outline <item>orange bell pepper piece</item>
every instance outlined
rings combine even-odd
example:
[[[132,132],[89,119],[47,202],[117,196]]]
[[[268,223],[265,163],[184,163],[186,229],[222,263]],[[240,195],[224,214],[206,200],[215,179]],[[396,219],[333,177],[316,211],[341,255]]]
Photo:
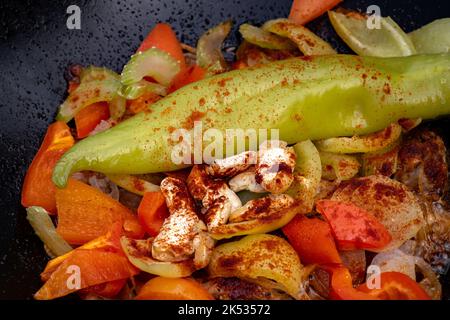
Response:
[[[313,20],[339,4],[343,0],[294,0],[290,11],[289,18],[292,21],[298,24],[303,25]]]
[[[105,234],[75,249],[63,255],[57,257],[49,261],[46,266],[44,270],[41,274],[42,281],[47,281],[55,270],[69,257],[77,250],[100,249],[107,251],[119,253],[124,254],[120,244],[120,238],[122,234],[122,229],[123,221],[118,221],[112,225],[111,229]]]
[[[102,120],[106,120],[110,118],[109,105],[105,102],[100,102],[89,105],[80,111],[75,115],[75,121],[77,132],[77,138],[81,139],[89,135]]]
[[[89,250],[75,250],[53,273],[49,279],[39,290],[34,296],[37,300],[46,300],[53,299],[67,295],[78,290],[104,283],[122,279],[126,279],[137,274],[139,271],[130,263],[126,257],[118,253],[95,249]]]
[[[321,268],[327,271],[330,275],[330,293],[329,298],[332,300],[377,300],[377,298],[373,296],[355,289],[352,284],[352,280],[351,275],[349,271],[346,267],[340,266],[334,266],[328,265],[326,266],[321,266]]]
[[[140,238],[144,235],[144,231],[137,218],[129,209],[97,189],[74,179],[69,179],[67,187],[63,189],[57,189],[56,194],[56,200],[58,212],[58,224],[56,230],[68,243],[79,245],[84,244],[108,232],[114,222],[123,221],[123,226],[126,236],[134,238]]]
[[[321,200],[316,203],[316,210],[326,217],[330,225],[334,237],[338,245],[338,248],[342,250],[367,249],[382,249],[391,242],[392,238],[387,229],[378,220],[365,210],[351,203],[331,200]]]
[[[359,286],[358,290],[379,299],[388,300],[431,300],[429,296],[419,284],[408,276],[399,272],[383,272],[380,276],[380,289],[369,289],[366,282]]]
[[[175,59],[180,62],[181,71],[186,68],[186,64],[181,45],[177,38],[175,33],[171,27],[171,26],[165,23],[158,23],[147,36],[143,41],[137,51],[137,52],[141,51],[142,52],[154,47],[159,49],[168,53]]]
[[[22,190],[21,198],[21,202],[24,207],[39,206],[45,208],[49,213],[56,214],[56,203],[55,196],[56,188],[51,179],[52,173],[56,163],[67,150],[74,145],[74,139],[71,134],[70,129],[64,122],[58,121],[49,126],[41,146],[34,158],[26,174]]]
[[[139,220],[141,224],[145,230],[150,236],[154,237],[158,235],[159,231],[163,224],[165,219],[169,216],[169,213],[162,192],[146,192],[143,197],[141,201],[137,211]]]
[[[338,252],[328,223],[317,218],[309,218],[302,215],[298,215],[282,228],[283,233],[285,234],[293,248],[296,250],[302,262],[308,264],[341,264],[342,262]]]
[[[177,75],[173,81],[169,89],[169,93],[177,90],[191,83],[193,83],[203,79],[205,77],[206,73],[204,69],[197,65],[193,65]]]
[[[141,289],[136,297],[137,300],[214,300],[210,293],[198,282],[191,278],[175,278],[155,277],[147,282]]]
[[[87,288],[82,291],[85,293],[92,293],[105,298],[113,298],[117,296],[124,286],[127,280],[128,279],[118,279],[120,280],[116,280],[107,282],[90,287]]]

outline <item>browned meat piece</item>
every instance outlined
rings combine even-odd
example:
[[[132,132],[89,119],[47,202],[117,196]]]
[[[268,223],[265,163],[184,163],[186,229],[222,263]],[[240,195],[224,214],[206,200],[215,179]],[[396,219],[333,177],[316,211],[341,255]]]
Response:
[[[159,233],[154,240],[152,246],[152,257],[161,261],[174,262],[186,260],[194,256],[194,262],[198,268],[206,266],[209,260],[209,256],[213,246],[213,242],[205,232],[207,228],[202,221],[198,218],[194,204],[184,182],[179,179],[168,177],[161,182],[161,190],[165,198],[170,215],[164,222]]]
[[[248,169],[252,165],[256,164],[257,152],[253,151],[247,151],[236,155],[222,159],[217,159],[206,168],[206,172],[210,175],[214,177],[227,178],[232,177]]]
[[[257,284],[233,277],[234,278],[215,278],[208,281],[203,284],[215,299],[226,300],[293,300],[290,296],[280,291],[267,289]]]
[[[401,146],[399,153],[398,164],[398,170],[395,176],[396,179],[405,184],[410,188],[419,192],[436,200],[442,197],[447,188],[448,176],[447,177],[448,168],[446,160],[446,149],[444,143],[440,137],[433,132],[428,130],[419,130],[409,136]]]
[[[270,140],[261,144],[258,154],[258,160],[255,169],[255,181],[259,184],[266,190],[269,192],[277,194],[282,193],[287,190],[294,180],[293,173],[296,163],[296,155],[292,147],[288,147],[286,141]]]
[[[224,180],[213,178],[206,173],[206,169],[204,165],[195,165],[192,169],[187,181],[189,191],[195,200],[201,201],[206,215],[205,219],[209,229],[225,224],[227,222],[231,212],[242,206],[242,204],[239,198],[228,186]]]
[[[440,202],[433,202],[423,199],[422,203],[425,219],[425,227],[418,233],[417,241],[416,254],[423,257],[432,267],[437,273],[443,274],[447,273],[450,267],[450,209],[446,203]]]
[[[284,209],[288,208],[294,204],[294,199],[288,195],[284,194],[276,195],[270,195],[257,199],[251,200],[242,207],[232,212],[230,216],[229,221],[234,223],[238,222],[247,221],[255,219],[269,217],[274,214]]]

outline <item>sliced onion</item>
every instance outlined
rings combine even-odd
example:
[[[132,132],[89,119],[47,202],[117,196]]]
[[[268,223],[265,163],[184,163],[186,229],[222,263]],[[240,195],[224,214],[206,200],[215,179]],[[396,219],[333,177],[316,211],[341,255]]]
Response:
[[[128,191],[142,196],[147,192],[157,192],[161,190],[159,186],[145,180],[132,175],[120,174],[110,174],[108,176],[109,180]]]
[[[322,151],[338,153],[359,153],[374,152],[382,150],[393,144],[400,136],[402,132],[402,128],[398,123],[393,123],[384,130],[364,136],[343,137],[331,138],[322,140],[315,142],[318,149]]]
[[[114,126],[115,123],[117,123],[113,120],[101,120],[101,121],[94,129],[94,130],[89,133],[89,136],[92,136],[99,133],[107,130]]]
[[[351,179],[358,174],[360,166],[361,166],[357,158],[355,156],[319,151],[320,156],[322,168],[322,178],[329,180],[339,180],[339,181]]]
[[[285,193],[302,203],[304,211],[299,213],[309,213],[313,208],[315,197],[319,189],[322,173],[321,159],[318,151],[313,143],[309,139],[298,143],[293,147],[297,157],[296,162],[296,166],[294,170],[294,181]]]
[[[371,264],[379,266],[382,273],[383,272],[395,271],[407,275],[414,280],[416,280],[416,265],[424,279],[419,282],[421,286],[433,300],[441,300],[442,288],[438,278],[428,263],[422,258],[408,254],[399,249],[392,250],[380,253],[374,257]],[[411,243],[410,243],[403,249],[409,250]]]
[[[294,23],[287,19],[277,19],[268,21],[263,25],[262,29],[266,31],[271,32],[279,36],[288,38],[294,42],[302,53],[309,56],[314,55],[325,55],[336,54],[336,51],[332,47],[332,46],[305,27]]]
[[[195,270],[195,268],[192,259],[178,262],[164,262],[151,258],[152,237],[146,240],[136,240],[125,237],[122,237],[120,241],[122,248],[130,262],[136,267],[141,270],[148,273],[160,276],[172,278],[177,278],[190,276]]]
[[[227,68],[226,62],[223,56],[221,49],[223,42],[228,35],[231,29],[232,25],[231,21],[226,21],[210,29],[202,35],[199,39],[196,52],[197,58],[197,64],[201,67],[207,69],[209,73],[214,74],[224,72]]]
[[[295,48],[293,42],[288,39],[274,34],[270,32],[254,26],[249,24],[243,24],[239,26],[239,31],[244,39],[248,42],[263,48],[281,50],[289,50]]]
[[[402,273],[408,276],[414,280],[416,279],[415,268],[415,262],[414,257],[407,254],[398,249],[395,249],[377,254],[372,261],[371,265],[376,265],[380,268],[381,272],[388,272],[393,271]]]
[[[440,282],[434,271],[432,269],[430,265],[423,259],[419,257],[415,256],[414,261],[417,266],[424,277],[424,279],[419,283],[422,287],[428,294],[433,300],[440,300],[442,295],[442,287]]]
[[[116,200],[119,200],[119,191],[118,186],[114,183],[107,177],[100,177],[97,175],[93,175],[89,177],[88,181],[90,185],[94,187]]]

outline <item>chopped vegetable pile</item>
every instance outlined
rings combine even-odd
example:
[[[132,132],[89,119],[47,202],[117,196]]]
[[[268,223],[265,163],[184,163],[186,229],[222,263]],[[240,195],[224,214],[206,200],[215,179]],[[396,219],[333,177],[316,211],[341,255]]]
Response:
[[[202,34],[195,49],[179,42],[172,27],[164,23],[155,25],[120,73],[98,66],[72,66],[68,93],[27,172],[22,191],[22,205],[27,208],[27,218],[51,258],[41,275],[43,285],[33,297],[43,301],[74,294],[84,299],[182,299],[193,300],[234,299],[441,300],[440,277],[450,269],[450,207],[447,202],[448,170],[445,145],[441,137],[420,122],[450,114],[450,18],[437,20],[407,35],[390,17],[380,17],[380,29],[367,29],[367,15],[340,8],[333,10],[342,0],[294,0],[289,17],[267,21],[260,26],[244,23],[237,28],[244,39],[235,52],[235,61],[226,60],[221,47],[234,26],[231,21],[223,22]],[[193,133],[199,121],[207,129],[217,129],[223,142],[227,128],[279,130],[279,134],[232,150],[232,154],[189,164],[172,160],[174,144],[169,138],[179,129]],[[304,25],[326,13],[338,35],[356,54],[342,55]],[[188,159],[195,158],[195,152],[189,149]]]

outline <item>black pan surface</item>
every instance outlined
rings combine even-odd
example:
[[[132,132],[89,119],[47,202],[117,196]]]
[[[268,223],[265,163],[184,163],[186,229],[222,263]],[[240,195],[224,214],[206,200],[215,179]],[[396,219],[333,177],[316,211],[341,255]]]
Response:
[[[1,181],[0,190],[0,299],[30,299],[40,286],[39,274],[45,265],[47,258],[42,245],[25,218],[25,211],[20,204],[20,190],[25,172],[39,146],[48,125],[53,121],[57,107],[65,99],[66,84],[64,74],[68,65],[75,63],[100,65],[119,71],[154,24],[161,21],[169,23],[177,30],[180,40],[194,46],[199,36],[208,28],[227,19],[233,19],[235,26],[248,21],[258,24],[270,19],[287,16],[292,0],[131,0],[56,1],[52,0],[1,0],[0,5],[0,175]],[[450,16],[448,0],[345,0],[342,6],[363,11],[370,5],[379,5],[382,16],[390,16],[406,31],[410,31],[436,19]],[[310,24],[311,29],[328,41],[342,53],[351,52],[337,37],[326,17],[322,17]],[[66,27],[67,7],[74,4],[81,8],[81,30],[70,30]],[[236,26],[233,33],[226,42],[225,46],[235,46],[239,40]],[[450,139],[448,121],[441,121],[436,123]],[[448,294],[450,283],[443,287]]]

